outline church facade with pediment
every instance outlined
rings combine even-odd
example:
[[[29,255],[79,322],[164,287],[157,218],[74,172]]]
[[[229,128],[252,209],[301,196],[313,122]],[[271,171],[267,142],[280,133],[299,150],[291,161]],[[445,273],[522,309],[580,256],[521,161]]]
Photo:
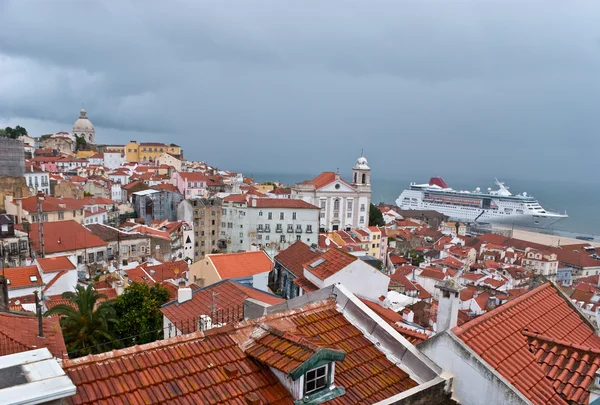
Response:
[[[340,230],[348,230],[368,226],[369,210],[371,199],[370,169],[366,158],[361,155],[352,170],[352,181],[349,182],[341,178],[340,174],[336,172],[324,172],[313,179],[297,184],[291,188],[291,197],[303,200],[320,207],[320,232],[326,232]]]

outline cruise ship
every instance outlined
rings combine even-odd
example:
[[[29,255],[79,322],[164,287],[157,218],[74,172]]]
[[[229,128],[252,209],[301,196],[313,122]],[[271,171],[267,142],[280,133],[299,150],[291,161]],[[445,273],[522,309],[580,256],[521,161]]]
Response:
[[[511,225],[522,227],[547,228],[559,221],[569,216],[567,215],[549,211],[543,208],[536,199],[524,193],[513,195],[503,183],[496,180],[497,190],[488,189],[486,193],[477,188],[473,191],[462,191],[454,190],[447,185],[442,178],[434,177],[426,184],[411,183],[409,189],[403,191],[395,203],[403,210],[434,210],[444,214],[454,220],[470,223],[483,223]]]

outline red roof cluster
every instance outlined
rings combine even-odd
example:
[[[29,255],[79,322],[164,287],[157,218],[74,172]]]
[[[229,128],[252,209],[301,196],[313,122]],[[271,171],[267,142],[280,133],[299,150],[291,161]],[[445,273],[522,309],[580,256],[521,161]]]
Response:
[[[20,267],[6,268],[3,271],[5,277],[9,280],[8,289],[11,290],[43,286],[43,281],[36,265]]]
[[[87,248],[107,246],[107,243],[90,232],[87,228],[73,220],[64,220],[66,221],[49,222],[45,222],[43,226],[44,234],[44,250],[45,254],[64,252]],[[38,223],[32,223],[30,232],[29,232],[33,248],[37,251],[40,251],[38,235]]]
[[[286,249],[280,252],[274,259],[294,274],[298,276],[303,275],[303,264],[307,262],[311,261],[321,255],[321,252],[315,250],[301,241],[297,241]]]

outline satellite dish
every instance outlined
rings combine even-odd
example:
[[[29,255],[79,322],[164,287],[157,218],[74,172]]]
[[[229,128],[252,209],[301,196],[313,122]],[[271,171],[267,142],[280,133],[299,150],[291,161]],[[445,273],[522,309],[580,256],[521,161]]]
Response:
[[[329,240],[331,239],[327,238],[325,240],[325,244],[326,246],[330,246],[331,241]]]

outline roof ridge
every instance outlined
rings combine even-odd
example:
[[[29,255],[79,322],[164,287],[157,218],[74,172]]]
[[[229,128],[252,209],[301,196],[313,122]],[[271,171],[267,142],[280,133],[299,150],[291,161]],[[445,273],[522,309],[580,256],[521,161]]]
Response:
[[[158,349],[191,341],[204,338],[206,334],[202,331],[197,331],[188,334],[180,335],[170,338],[139,345],[136,345],[121,349],[115,349],[104,353],[88,355],[86,356],[73,359],[68,359],[64,360],[62,365],[63,369],[85,365],[98,362],[105,361],[128,355],[132,355],[147,350],[154,349]]]
[[[552,287],[552,284],[548,282],[543,284],[512,300],[502,305],[497,307],[491,311],[489,311],[482,315],[460,326],[453,328],[452,331],[456,336],[458,336],[476,326],[494,317],[498,313],[509,309],[515,306],[544,290]]]
[[[524,329],[520,332],[524,335],[529,338],[550,343],[561,346],[573,348],[574,350],[587,352],[591,352],[600,356],[600,348],[596,348],[589,346],[584,346],[579,344],[575,344],[561,339],[557,339],[538,333]]]

